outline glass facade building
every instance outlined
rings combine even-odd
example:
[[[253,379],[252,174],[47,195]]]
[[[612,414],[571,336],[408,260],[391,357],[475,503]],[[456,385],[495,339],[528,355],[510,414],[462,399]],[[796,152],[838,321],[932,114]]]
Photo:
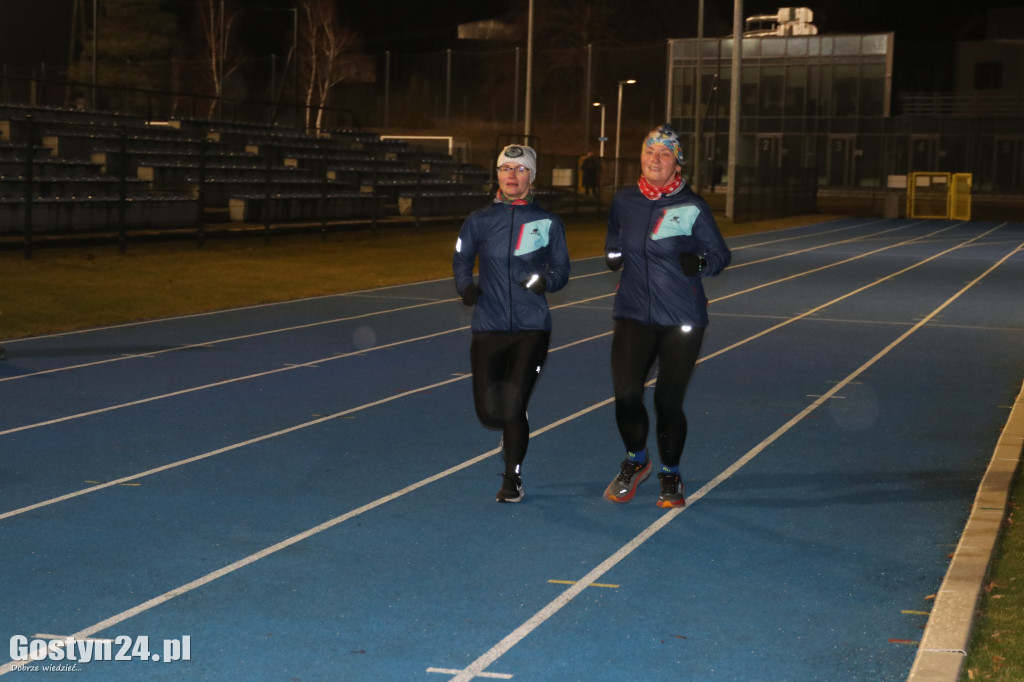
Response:
[[[740,121],[736,165],[749,167],[815,169],[819,187],[854,188],[885,188],[889,176],[918,171],[971,172],[976,191],[1021,192],[1022,174],[1013,169],[1021,159],[1007,160],[1008,149],[1021,151],[1024,130],[1018,105],[982,108],[964,106],[978,97],[963,92],[934,100],[911,96],[892,102],[894,33],[853,35],[768,36],[743,38],[739,111]],[[727,165],[733,38],[670,40],[668,48],[668,116],[674,127],[693,144],[699,117],[701,167],[699,181],[705,187],[723,180]]]
[[[893,54],[893,33],[869,35],[754,37],[743,38],[739,112],[741,120],[737,165],[760,167],[816,168],[822,185],[876,186],[885,167],[879,136],[884,132],[882,122],[890,115]],[[670,41],[670,119],[678,131],[689,131],[692,143],[697,117],[701,117],[701,179],[721,178],[727,161],[733,42],[732,38]]]

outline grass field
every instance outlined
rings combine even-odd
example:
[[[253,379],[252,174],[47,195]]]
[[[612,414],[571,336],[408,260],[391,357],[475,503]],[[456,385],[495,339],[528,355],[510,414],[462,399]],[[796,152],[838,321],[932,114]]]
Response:
[[[421,227],[392,227],[320,234],[275,233],[267,241],[258,230],[249,236],[209,238],[200,249],[195,242],[129,243],[123,253],[112,243],[86,247],[38,247],[28,260],[18,248],[0,250],[0,340],[181,315],[450,277],[452,251],[458,227],[450,223]],[[975,637],[964,667],[964,680],[1024,681],[1024,562],[1024,531],[1014,524],[1012,511],[1007,517],[998,555],[992,566],[975,631]],[[599,220],[567,220],[569,250],[573,258],[602,255],[605,225]],[[829,216],[803,216],[791,219],[741,224],[718,221],[725,237],[827,220]],[[1024,497],[1024,479],[1018,476],[1012,492],[1011,509]]]
[[[329,294],[451,276],[451,257],[458,226],[448,221],[425,227],[397,226],[321,234],[279,232],[266,239],[258,228],[245,236],[225,236],[207,239],[201,249],[192,241],[129,243],[123,253],[114,244],[87,247],[35,247],[29,260],[18,250],[0,251],[3,287],[0,291],[0,338],[13,338]],[[602,255],[605,225],[602,220],[566,221],[571,257]],[[799,218],[737,225],[725,222],[721,226],[726,236],[812,222],[822,217],[804,216]]]

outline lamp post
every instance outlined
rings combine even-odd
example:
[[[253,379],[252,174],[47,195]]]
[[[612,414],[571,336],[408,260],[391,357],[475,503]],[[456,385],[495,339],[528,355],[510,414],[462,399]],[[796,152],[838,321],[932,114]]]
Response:
[[[532,131],[532,98],[533,54],[534,10],[534,0],[529,0],[528,9],[528,18],[526,68],[525,101],[524,128],[524,144],[529,144]]]
[[[700,178],[702,131],[701,111],[702,97],[702,65],[704,10],[704,0],[698,0],[697,40],[697,54],[693,112],[694,120],[693,167],[691,183],[695,191],[700,191],[701,176]]]
[[[731,220],[735,220],[735,206],[738,181],[737,177],[738,139],[740,128],[740,110],[739,103],[742,79],[743,7],[743,0],[734,0],[731,71],[728,152],[727,170],[728,178],[726,201],[726,217]]]
[[[604,104],[600,102],[593,102],[591,106],[600,107],[600,118],[601,122],[600,126],[599,147],[599,157],[604,158],[604,145],[607,139],[605,133],[605,123],[606,109]]]
[[[98,82],[97,75],[97,53],[98,31],[98,0],[93,0],[92,7],[92,54],[91,75],[92,79],[91,106],[94,111],[99,108],[98,100],[97,87]]]
[[[635,79],[618,80],[618,95],[617,110],[616,133],[615,156],[614,179],[614,185],[617,190],[619,184],[619,168],[620,146],[621,121],[623,93],[623,86],[637,83]]]

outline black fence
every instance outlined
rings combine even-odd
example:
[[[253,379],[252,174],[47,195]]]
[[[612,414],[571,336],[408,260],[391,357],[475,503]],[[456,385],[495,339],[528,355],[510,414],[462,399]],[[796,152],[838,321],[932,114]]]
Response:
[[[811,169],[737,167],[733,219],[737,222],[763,220],[795,215],[816,213],[818,209],[817,202],[817,170]]]

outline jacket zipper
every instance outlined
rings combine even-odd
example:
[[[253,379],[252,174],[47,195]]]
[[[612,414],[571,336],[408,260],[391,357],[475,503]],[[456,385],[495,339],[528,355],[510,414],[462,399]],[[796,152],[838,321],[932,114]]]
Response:
[[[650,244],[653,240],[653,236],[652,232],[653,228],[652,223],[657,201],[656,199],[651,205],[646,231],[644,249],[645,275],[647,290],[647,301],[648,305],[647,324],[653,324],[653,294],[651,289],[650,270],[650,257],[649,250]]]
[[[516,209],[514,205],[511,208],[511,214],[509,232],[509,247],[507,251],[507,309],[509,324],[509,331],[516,332],[513,317],[512,294],[512,271],[513,247],[515,236],[515,217]]]

